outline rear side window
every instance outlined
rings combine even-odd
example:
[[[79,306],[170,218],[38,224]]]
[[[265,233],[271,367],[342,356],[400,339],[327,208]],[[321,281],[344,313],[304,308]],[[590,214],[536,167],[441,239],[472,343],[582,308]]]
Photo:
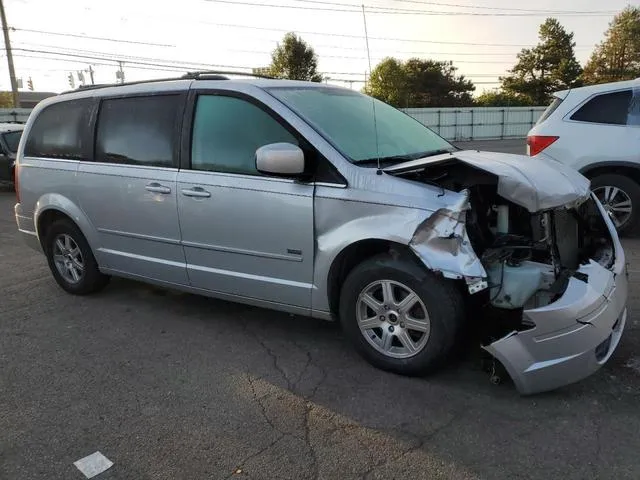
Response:
[[[53,104],[42,111],[35,120],[26,143],[24,152],[25,156],[52,158],[81,159],[89,157],[91,152],[91,142],[88,129],[92,103],[92,99],[81,99]]]
[[[594,123],[617,125],[626,125],[632,96],[631,90],[626,90],[599,95],[591,99],[585,104],[575,113],[571,117],[572,120]]]
[[[552,102],[543,113],[541,117],[538,120],[536,124],[540,124],[543,122],[553,114],[561,104],[563,100],[561,98],[555,97],[554,96],[554,100]]]
[[[17,151],[22,134],[22,131],[16,131],[12,132],[4,133],[4,139],[8,149],[12,153],[16,153]]]
[[[192,142],[191,167],[195,170],[204,170],[254,175],[259,175],[255,163],[255,155],[258,148],[271,143],[285,142],[300,145],[295,137],[273,117],[261,108],[243,99],[214,95],[200,95],[198,99],[194,119]]]
[[[178,133],[176,127],[179,123],[179,113],[182,97],[178,95],[156,95],[145,97],[134,97],[105,100],[101,103],[97,126],[95,161],[100,162],[165,167],[177,166],[176,147]]]

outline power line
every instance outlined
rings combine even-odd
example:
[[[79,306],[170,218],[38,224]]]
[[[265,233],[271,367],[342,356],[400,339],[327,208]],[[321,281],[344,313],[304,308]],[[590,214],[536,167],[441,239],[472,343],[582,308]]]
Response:
[[[17,48],[13,50],[31,54],[27,55],[19,54],[15,56],[30,58],[37,58],[55,61],[64,61],[71,62],[72,60],[54,57],[44,57],[41,55],[50,55],[82,59],[98,60],[91,62],[97,65],[113,66],[117,66],[119,61],[123,61],[129,67],[136,65],[155,68],[146,68],[150,70],[158,69],[156,70],[170,69],[167,71],[180,71],[192,69],[206,69],[225,68],[245,70],[253,68],[249,66],[227,65],[202,64],[195,62],[187,62],[168,60],[156,60],[163,63],[154,63],[151,61],[145,61],[132,59],[128,60],[122,56],[114,56],[114,58],[107,58],[97,55],[60,52],[32,49]],[[475,74],[463,73],[465,77],[483,78],[481,77],[496,78],[503,74],[491,74],[481,73]],[[365,72],[338,72],[331,71],[322,73],[329,75],[343,75],[364,76]],[[32,54],[41,54],[40,57]]]
[[[355,35],[326,32],[320,32],[273,28],[247,25],[243,25],[224,23],[219,23],[196,19],[192,17],[179,17],[173,16],[169,19],[165,17],[152,14],[146,11],[143,14],[145,19],[154,18],[173,23],[177,21],[227,28],[231,28],[255,30],[284,33],[293,31],[298,34],[313,35],[328,37],[348,38],[357,39],[364,41],[364,37],[360,35]],[[491,47],[531,47],[531,44],[512,44],[468,42],[457,42],[400,38],[374,37],[370,36],[369,40],[421,43]],[[575,45],[575,49],[592,49],[594,44],[584,45]],[[350,49],[355,49],[352,47],[345,46],[339,48]],[[482,52],[478,55],[490,54],[490,52]],[[86,7],[87,10],[93,10],[92,7]],[[360,9],[356,11],[360,14]],[[142,12],[133,12],[138,13],[142,14]]]
[[[494,43],[464,42],[414,39],[387,37],[379,37],[369,36],[369,40],[417,43],[439,44],[454,45],[476,46],[489,47],[531,47],[531,44],[516,44]],[[293,31],[290,29],[281,29],[265,27],[243,25],[223,23],[217,23],[198,20],[192,20],[193,22],[208,25],[221,27],[245,29],[268,31],[287,33]],[[305,31],[299,30],[293,30],[295,33],[309,35],[357,39],[364,40],[364,37],[360,35],[324,32]],[[583,47],[593,48],[593,45],[579,45]]]
[[[41,51],[42,53],[57,54],[65,54],[76,53],[80,55],[94,55],[99,59],[106,59],[115,61],[122,60],[126,61],[159,62],[168,63],[174,65],[183,65],[198,68],[208,68],[208,66],[194,61],[190,61],[167,59],[162,59],[103,52],[99,52],[86,50],[65,48],[62,52],[51,50]],[[506,65],[512,63],[507,61],[457,60],[454,63],[461,64],[485,64]],[[321,58],[328,58],[352,60],[367,60],[364,56],[359,57],[353,56],[344,56],[322,55]],[[42,47],[42,44],[21,43],[15,44],[19,47],[14,50],[28,51],[32,49],[21,48],[25,45]],[[230,50],[241,53],[266,54],[270,52],[238,49]],[[372,57],[376,60],[382,60],[386,57]],[[62,47],[49,47],[52,48],[64,48]]]
[[[399,50],[395,49],[391,50],[379,50],[378,48],[377,52],[383,56],[374,58],[379,59],[383,59],[398,54],[407,54],[428,56],[429,55],[466,56],[505,56],[514,57],[518,52],[515,51],[511,53],[501,52],[497,52],[493,53],[489,52],[448,52],[426,51],[415,51]],[[336,49],[355,51],[362,51],[364,55],[364,48],[337,45],[317,44],[314,43],[313,47],[316,51],[321,48]],[[64,46],[26,42],[17,42],[16,45],[31,46],[47,48],[61,48],[67,50],[71,50]],[[228,51],[254,53],[272,53],[272,50],[268,51],[262,51],[243,49],[224,49]],[[350,58],[357,59],[365,57],[338,56],[329,55],[318,53],[319,57],[336,58]],[[262,42],[269,42],[278,43],[278,40],[263,38],[253,38],[250,39]],[[384,52],[389,52],[391,55],[384,55]]]
[[[548,16],[545,14],[536,12],[528,13],[504,13],[453,12],[435,11],[369,6],[365,7],[369,13],[376,14],[409,15],[452,16],[478,16],[501,17],[531,17]],[[335,12],[350,13],[361,13],[355,4],[346,4],[317,0],[294,0],[294,1],[334,6],[333,8],[327,7],[318,7],[294,5],[273,4],[257,3],[239,0],[205,0],[210,3],[216,3],[272,8],[278,8]],[[581,17],[610,16],[612,13],[568,13],[566,14],[556,14],[559,16],[577,16]],[[348,8],[335,8],[336,6]]]
[[[573,13],[582,13],[605,14],[614,14],[618,12],[614,11],[606,11],[602,10],[592,11],[553,10],[539,9],[530,9],[507,7],[494,7],[474,5],[469,5],[433,2],[421,0],[393,0],[396,2],[418,4],[441,6],[461,8],[480,9],[488,10],[511,11],[515,11],[532,12],[550,14],[559,14],[564,13],[568,14]]]
[[[42,34],[56,36],[79,38],[112,42],[119,43],[134,44],[150,46],[169,47],[175,47],[175,45],[167,44],[153,43],[129,40],[98,37],[78,34],[55,32],[46,31],[31,29],[27,29],[15,27],[11,27],[11,31],[17,31]]]

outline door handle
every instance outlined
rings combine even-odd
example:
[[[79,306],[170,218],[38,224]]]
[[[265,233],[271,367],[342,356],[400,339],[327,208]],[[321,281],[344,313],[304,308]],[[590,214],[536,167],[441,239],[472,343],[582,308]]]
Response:
[[[156,182],[153,182],[146,185],[145,189],[148,191],[156,193],[167,194],[171,193],[171,189]]]
[[[208,198],[211,196],[210,192],[206,190],[201,187],[194,187],[191,189],[182,189],[181,192],[184,195],[189,197]]]

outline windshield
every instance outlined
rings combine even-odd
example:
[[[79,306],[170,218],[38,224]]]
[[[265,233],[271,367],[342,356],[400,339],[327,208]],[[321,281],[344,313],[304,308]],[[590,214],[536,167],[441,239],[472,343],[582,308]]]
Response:
[[[452,151],[456,148],[426,127],[411,117],[385,103],[359,93],[347,89],[326,87],[275,87],[268,91],[302,117],[353,163],[367,163],[377,160],[378,156],[383,160],[394,160],[401,161],[431,155],[445,151]],[[378,151],[376,147],[376,123],[378,138]],[[374,122],[374,103],[376,117]]]
[[[4,134],[4,139],[8,148],[11,153],[16,153],[18,148],[19,142],[23,131],[15,131],[13,132],[9,132]]]

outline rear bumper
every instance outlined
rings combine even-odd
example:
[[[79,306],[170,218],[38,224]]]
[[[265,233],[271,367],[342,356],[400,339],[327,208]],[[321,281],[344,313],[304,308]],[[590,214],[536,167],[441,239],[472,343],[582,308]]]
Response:
[[[30,247],[35,250],[42,253],[43,251],[37,233],[35,229],[33,217],[24,214],[19,203],[14,206],[15,217],[18,229],[23,241]]]

